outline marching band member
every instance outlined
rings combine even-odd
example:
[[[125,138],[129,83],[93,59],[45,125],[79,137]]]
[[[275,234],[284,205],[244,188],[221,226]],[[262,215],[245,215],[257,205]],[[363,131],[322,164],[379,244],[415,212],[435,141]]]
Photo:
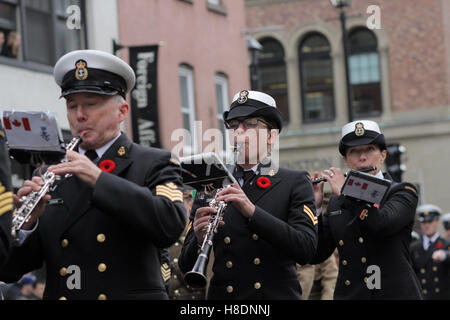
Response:
[[[61,180],[54,191],[43,199],[24,228],[32,230],[22,245],[14,249],[6,265],[0,272],[0,279],[4,281],[16,281],[23,273],[40,268],[46,262],[46,284],[44,299],[168,299],[161,275],[158,248],[168,247],[176,241],[185,227],[186,215],[183,203],[181,174],[179,164],[167,151],[145,147],[132,143],[120,129],[120,125],[129,112],[129,106],[124,97],[135,84],[135,75],[132,69],[122,60],[108,53],[94,50],[79,50],[70,52],[59,59],[54,68],[55,81],[61,87],[62,95],[66,100],[67,116],[73,136],[83,136],[78,152],[67,151],[68,161],[49,167],[48,170],[63,177],[67,174],[73,175]],[[18,192],[19,197],[25,196],[33,190],[38,190],[43,182],[40,177],[32,177]]]
[[[13,196],[11,186],[11,171],[9,158],[5,143],[5,134],[0,121],[0,266],[4,264],[10,250],[11,242],[11,212],[13,208]]]
[[[278,133],[282,128],[282,118],[273,98],[263,92],[242,90],[234,96],[230,109],[223,114],[226,127],[232,131],[234,143],[243,146],[240,159],[234,169],[233,173],[239,183],[223,189],[217,194],[217,200],[227,202],[222,224],[214,238],[214,256],[213,273],[208,290],[207,299],[301,299],[301,289],[296,272],[296,262],[306,264],[314,254],[317,242],[317,232],[313,189],[306,172],[278,168],[268,159],[271,146],[275,143]],[[192,269],[197,259],[199,246],[203,241],[210,214],[214,213],[215,209],[207,206],[196,199],[191,214],[190,228],[185,240],[179,260],[179,266],[184,273]]]
[[[374,206],[339,194],[346,178],[340,168],[331,168],[323,173],[331,188],[332,195],[325,212],[319,218],[319,240],[317,252],[313,263],[320,263],[330,256],[337,246],[339,257],[339,271],[333,299],[422,299],[420,285],[412,267],[409,249],[411,234],[418,198],[416,189],[411,183],[392,183],[384,202]],[[343,126],[339,149],[345,163],[351,170],[359,170],[373,166],[377,168],[369,173],[379,178],[391,179],[389,175],[382,173],[381,168],[387,155],[385,138],[375,121],[362,120],[349,123]],[[316,204],[320,208],[323,197],[323,182],[314,185]],[[316,171],[314,177],[319,176]]]

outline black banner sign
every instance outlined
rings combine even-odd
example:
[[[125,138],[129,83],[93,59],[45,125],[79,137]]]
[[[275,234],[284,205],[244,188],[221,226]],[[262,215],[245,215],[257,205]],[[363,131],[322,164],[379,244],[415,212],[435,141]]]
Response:
[[[159,130],[158,115],[157,90],[157,69],[158,45],[153,45],[149,46],[139,46],[129,47],[130,59],[130,64],[136,75],[136,85],[131,91],[131,111],[133,130],[133,138],[134,142],[145,146],[156,147],[161,147]]]

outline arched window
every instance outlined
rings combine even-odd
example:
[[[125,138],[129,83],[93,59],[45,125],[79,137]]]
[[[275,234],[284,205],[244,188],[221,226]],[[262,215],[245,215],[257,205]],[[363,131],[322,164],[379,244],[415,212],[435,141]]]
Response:
[[[303,122],[329,121],[335,119],[332,60],[330,54],[331,49],[329,41],[322,35],[318,33],[312,33],[304,38],[299,47],[299,55],[300,77],[301,86],[302,112]]]
[[[370,116],[379,116],[382,112],[381,89],[380,59],[377,50],[377,40],[373,32],[366,28],[356,28],[349,33],[349,75],[351,87],[354,118],[358,118]]]
[[[284,50],[280,42],[272,38],[262,38],[264,39],[258,40],[263,47],[262,51],[259,56],[258,63],[261,91],[270,95],[275,99],[278,108],[282,114],[283,120],[285,123],[289,123],[289,114],[287,96],[287,86],[286,67],[284,57]]]

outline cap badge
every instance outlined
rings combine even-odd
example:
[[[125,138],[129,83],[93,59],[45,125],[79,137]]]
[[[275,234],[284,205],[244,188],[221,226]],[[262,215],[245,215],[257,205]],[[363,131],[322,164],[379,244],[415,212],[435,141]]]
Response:
[[[87,64],[85,61],[80,59],[76,63],[75,78],[78,80],[83,80],[87,79],[88,75]]]
[[[119,156],[122,156],[126,153],[125,150],[124,146],[121,146],[118,150],[117,152]]]
[[[364,135],[365,132],[363,123],[359,122],[355,124],[355,129],[354,133],[355,131],[356,136],[360,136]]]
[[[247,102],[248,98],[248,96],[249,92],[246,90],[242,90],[239,94],[239,96],[237,100],[237,101],[239,104],[243,104]]]

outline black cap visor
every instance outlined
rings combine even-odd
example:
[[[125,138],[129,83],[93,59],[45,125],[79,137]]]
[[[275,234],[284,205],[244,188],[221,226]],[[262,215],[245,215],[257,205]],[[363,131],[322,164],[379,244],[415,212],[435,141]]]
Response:
[[[339,150],[342,155],[346,156],[346,149],[349,147],[361,146],[366,145],[370,145],[374,144],[379,146],[380,150],[386,150],[386,144],[385,140],[384,135],[373,131],[367,131],[363,136],[358,136],[353,132],[348,134],[343,138],[341,140],[339,146]]]
[[[232,108],[230,111],[224,111],[224,121],[226,122],[230,120],[242,117],[260,117],[264,119],[275,126],[275,127],[281,131],[282,127],[282,118],[281,114],[279,110],[273,107],[269,107],[257,108],[249,106],[240,106]]]
[[[112,96],[113,95],[119,94],[119,91],[111,88],[104,88],[93,86],[82,86],[78,87],[72,88],[62,91],[60,98],[65,97],[68,95],[76,93],[92,93],[106,95]]]

